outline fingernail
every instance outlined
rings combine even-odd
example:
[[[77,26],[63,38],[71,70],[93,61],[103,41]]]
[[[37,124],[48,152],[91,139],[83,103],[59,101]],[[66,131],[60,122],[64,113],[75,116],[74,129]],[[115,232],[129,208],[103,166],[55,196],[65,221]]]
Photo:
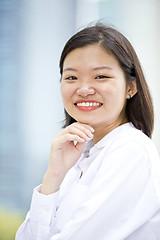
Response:
[[[95,131],[92,127],[91,130],[91,132],[94,132]]]
[[[88,133],[89,137],[89,138],[93,138],[93,134],[90,132]]]
[[[94,136],[90,137],[87,137],[87,141],[90,141],[93,137]]]

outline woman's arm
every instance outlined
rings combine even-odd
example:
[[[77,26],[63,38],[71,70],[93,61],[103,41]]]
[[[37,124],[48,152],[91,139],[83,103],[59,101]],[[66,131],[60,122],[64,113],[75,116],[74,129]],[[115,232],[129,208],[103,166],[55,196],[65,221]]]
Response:
[[[57,206],[58,196],[59,192],[49,195],[44,195],[40,193],[41,185],[34,189],[31,204],[30,210],[28,213],[24,222],[20,227],[17,232],[16,237],[15,239],[22,240],[28,240],[39,239],[37,234],[40,234],[42,238],[43,235],[45,240],[48,235],[48,239],[49,239],[50,233],[50,225],[52,221],[52,216],[55,214]],[[41,231],[41,235],[39,232],[40,231]]]
[[[50,225],[53,219],[53,217],[56,211],[57,205],[58,191],[63,180],[68,171],[71,169],[78,160],[82,152],[86,141],[88,141],[93,137],[92,132],[94,131],[93,128],[88,125],[78,123],[74,123],[65,129],[60,132],[54,139],[52,143],[51,148],[49,162],[47,171],[43,179],[42,186],[34,191],[30,211],[27,216],[25,221],[20,227],[17,232],[16,236],[16,240],[37,240],[41,239],[45,240],[49,239],[50,231]]]

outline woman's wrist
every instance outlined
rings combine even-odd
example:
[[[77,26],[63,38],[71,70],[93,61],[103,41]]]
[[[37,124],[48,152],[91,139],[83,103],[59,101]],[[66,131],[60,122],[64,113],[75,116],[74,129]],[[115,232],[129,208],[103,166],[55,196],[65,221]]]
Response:
[[[65,175],[60,174],[62,175],[53,174],[48,171],[47,171],[43,178],[42,186],[40,192],[41,193],[47,195],[54,193],[58,191],[63,180]]]

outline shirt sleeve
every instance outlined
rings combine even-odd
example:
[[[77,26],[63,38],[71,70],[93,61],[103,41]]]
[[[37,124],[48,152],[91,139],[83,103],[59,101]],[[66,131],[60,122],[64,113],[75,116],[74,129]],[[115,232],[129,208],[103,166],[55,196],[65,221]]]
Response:
[[[24,222],[20,227],[17,232],[15,240],[30,240],[49,239],[50,233],[50,225],[56,211],[58,195],[59,192],[54,193],[49,195],[44,195],[40,193],[40,191],[41,185],[34,189],[31,205],[30,211],[28,213]]]

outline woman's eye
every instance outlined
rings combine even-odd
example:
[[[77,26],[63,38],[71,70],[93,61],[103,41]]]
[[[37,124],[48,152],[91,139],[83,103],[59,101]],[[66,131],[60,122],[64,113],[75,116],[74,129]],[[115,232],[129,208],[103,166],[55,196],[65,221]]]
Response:
[[[68,80],[74,80],[78,79],[74,76],[70,76],[64,79]]]
[[[100,75],[96,77],[96,79],[100,79],[109,78],[109,77],[104,75]]]

